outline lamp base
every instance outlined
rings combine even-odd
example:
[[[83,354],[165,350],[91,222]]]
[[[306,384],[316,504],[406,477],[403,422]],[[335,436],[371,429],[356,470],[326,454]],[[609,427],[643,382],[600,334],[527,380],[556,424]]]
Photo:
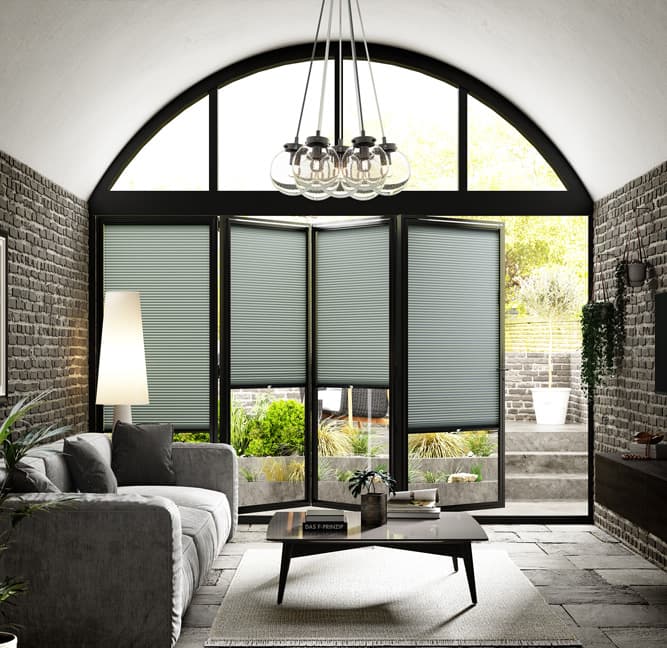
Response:
[[[113,424],[115,425],[116,421],[119,421],[132,424],[132,420],[131,405],[114,405],[113,410]]]

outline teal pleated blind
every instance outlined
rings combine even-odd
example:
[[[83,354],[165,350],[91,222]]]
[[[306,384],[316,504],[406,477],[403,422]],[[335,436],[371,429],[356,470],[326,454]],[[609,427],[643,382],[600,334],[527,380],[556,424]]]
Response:
[[[231,381],[232,387],[267,385],[278,386],[295,386],[306,385],[306,366],[307,240],[305,231],[233,224],[230,227],[230,307]]]
[[[408,431],[426,430],[435,431],[439,428],[461,428],[486,425],[497,426],[500,420],[500,269],[501,239],[499,230],[465,228],[439,223],[421,223],[409,226],[408,233]]]
[[[215,269],[210,268],[210,231],[207,225],[112,225],[104,227],[104,290],[132,290],[140,293],[150,405],[132,406],[133,422],[171,422],[180,429],[209,429],[210,385],[209,299],[210,275]],[[112,407],[104,406],[105,427],[112,424]]]
[[[389,379],[389,226],[383,224],[363,228],[318,231],[316,240],[317,383],[324,385],[387,386]]]

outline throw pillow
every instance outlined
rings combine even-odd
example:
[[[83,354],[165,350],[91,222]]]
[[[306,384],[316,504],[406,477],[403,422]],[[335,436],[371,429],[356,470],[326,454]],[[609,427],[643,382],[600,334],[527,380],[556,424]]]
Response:
[[[112,467],[120,486],[131,485],[163,485],[174,484],[176,480],[172,457],[172,448],[173,426],[169,424],[147,424],[135,425],[123,422],[117,421],[114,426],[112,433]]]
[[[31,492],[48,493],[57,493],[61,492],[59,488],[49,480],[47,476],[34,467],[24,463],[19,462],[11,474],[8,485],[10,491],[15,492],[27,493]]]
[[[113,472],[102,456],[94,446],[83,439],[77,438],[65,438],[63,453],[74,485],[80,492],[99,493],[117,493],[117,481]]]

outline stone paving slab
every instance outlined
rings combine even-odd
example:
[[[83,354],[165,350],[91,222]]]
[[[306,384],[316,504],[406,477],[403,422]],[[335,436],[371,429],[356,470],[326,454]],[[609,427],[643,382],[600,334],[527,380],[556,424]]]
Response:
[[[266,540],[266,531],[241,531],[236,533],[230,542],[233,543],[239,543],[262,542]]]
[[[204,604],[220,604],[223,598],[226,593],[231,582],[231,577],[227,580],[226,580],[221,584],[214,586],[201,586],[196,592],[193,598],[193,603]]]
[[[594,555],[586,556],[570,556],[569,559],[573,564],[582,569],[655,569],[655,565],[644,559],[638,556],[632,555],[622,556]]]
[[[215,558],[212,567],[215,569],[235,569],[238,565],[241,559],[242,555],[228,555],[222,554]]]
[[[613,642],[619,648],[665,648],[667,645],[667,628],[604,628],[603,631]]]
[[[532,524],[518,525],[492,524],[482,524],[483,528],[488,532],[488,530],[499,532],[510,532],[515,534],[519,532],[524,532],[528,533],[533,532],[547,532],[553,530],[547,525]]]
[[[202,648],[204,642],[208,639],[210,632],[210,628],[184,628],[181,629],[181,634],[178,641],[175,646],[175,648]]]
[[[553,570],[574,569],[578,569],[567,557],[556,555],[549,555],[542,553],[515,553],[511,554],[511,558],[520,569],[548,569]]]
[[[523,543],[493,542],[482,542],[478,543],[472,543],[473,551],[488,550],[505,551],[509,554],[520,553],[524,554],[527,553],[543,554],[545,553],[537,544]]]
[[[575,622],[562,605],[554,604],[550,604],[549,607],[566,625],[575,628],[577,627]]]
[[[612,585],[667,585],[667,572],[655,567],[652,569],[598,569],[594,571]]]
[[[580,585],[576,586],[564,585],[549,585],[547,586],[537,586],[538,590],[547,603],[552,604],[598,603],[602,601],[612,604],[645,604],[645,600],[637,593],[630,588],[616,587],[609,585]]]
[[[595,586],[604,587],[608,585],[603,578],[593,571],[571,569],[561,570],[524,569],[523,572],[535,586],[559,586],[571,588],[581,586]]]
[[[575,635],[582,644],[582,648],[618,648],[600,628],[585,627],[587,628],[574,626],[573,630]]]
[[[546,531],[558,532],[562,532],[566,528],[568,533],[570,532],[574,533],[577,532],[590,532],[599,528],[592,524],[569,524],[565,525],[557,524],[546,524]]]
[[[219,608],[219,604],[207,605],[191,604],[188,609],[183,619],[183,626],[188,627],[209,628],[211,627]]]
[[[667,605],[624,605],[599,603],[597,604],[567,604],[563,606],[579,626],[607,628],[620,627],[626,628],[633,627],[667,627]],[[641,644],[636,639],[633,648],[640,648]]]
[[[650,585],[644,586],[638,585],[634,585],[630,588],[638,593],[643,599],[652,604],[667,604],[667,586],[661,585]]]
[[[574,532],[572,533],[561,531],[559,532],[533,532],[529,533],[519,532],[520,542],[536,542],[542,544],[557,544],[572,543],[581,544],[581,543],[598,545],[604,543],[591,532]]]
[[[619,543],[620,541],[606,532],[600,529],[596,528],[590,533],[599,539],[603,542],[610,543]]]
[[[551,555],[579,556],[588,555],[610,555],[614,556],[625,555],[635,555],[630,551],[620,544],[603,543],[598,541],[597,544],[589,543],[580,544],[572,543],[553,544],[545,543],[539,545],[544,552]]]

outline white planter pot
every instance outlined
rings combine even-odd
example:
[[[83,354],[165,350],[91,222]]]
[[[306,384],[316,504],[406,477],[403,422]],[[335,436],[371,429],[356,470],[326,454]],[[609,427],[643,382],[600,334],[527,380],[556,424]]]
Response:
[[[570,392],[570,388],[532,388],[533,403],[537,424],[553,424],[557,425],[564,424],[566,419]]]
[[[16,636],[10,633],[4,632],[0,632],[0,648],[18,648],[18,640]]]

